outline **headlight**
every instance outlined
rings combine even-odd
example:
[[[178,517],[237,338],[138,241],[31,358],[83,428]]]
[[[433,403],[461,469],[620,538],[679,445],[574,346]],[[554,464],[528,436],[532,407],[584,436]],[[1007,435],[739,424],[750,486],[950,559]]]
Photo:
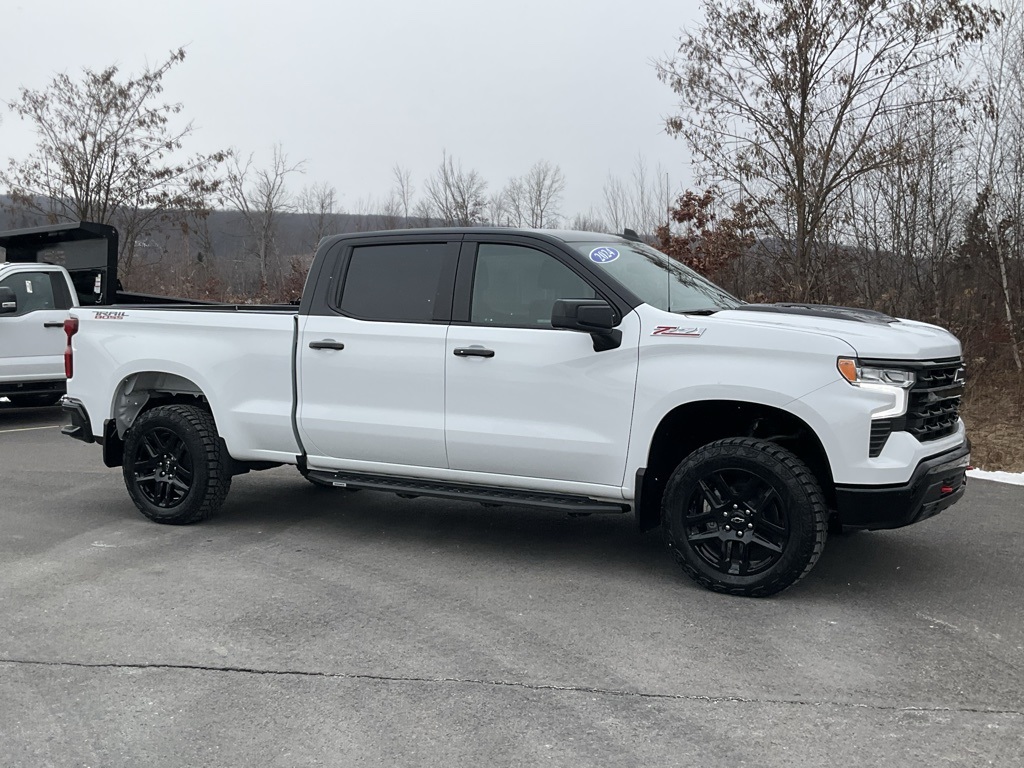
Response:
[[[908,391],[915,383],[915,374],[911,371],[900,369],[871,366],[863,366],[854,358],[838,358],[837,367],[843,378],[851,384],[860,388],[889,395],[893,400],[892,404],[872,414],[872,419],[894,418],[902,416],[906,413],[908,404]]]

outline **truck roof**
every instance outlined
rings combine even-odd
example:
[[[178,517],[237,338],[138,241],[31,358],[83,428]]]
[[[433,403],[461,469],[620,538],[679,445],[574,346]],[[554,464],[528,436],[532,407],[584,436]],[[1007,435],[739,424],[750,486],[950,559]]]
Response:
[[[589,231],[498,227],[436,227],[425,228],[346,233],[325,238],[321,245],[332,244],[337,241],[361,238],[380,237],[448,236],[487,235],[491,236],[512,235],[520,235],[560,241],[567,243],[580,242],[630,242],[629,238],[623,235]]]

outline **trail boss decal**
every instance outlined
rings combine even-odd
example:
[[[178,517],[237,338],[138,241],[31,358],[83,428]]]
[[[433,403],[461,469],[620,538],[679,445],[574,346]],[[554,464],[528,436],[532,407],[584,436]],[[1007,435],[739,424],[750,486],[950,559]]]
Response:
[[[651,334],[653,336],[661,336],[684,337],[695,338],[699,337],[705,332],[706,328],[694,327],[662,326],[657,326]]]
[[[94,319],[99,320],[119,320],[124,319],[127,315],[127,313],[123,311],[96,311],[94,314]]]

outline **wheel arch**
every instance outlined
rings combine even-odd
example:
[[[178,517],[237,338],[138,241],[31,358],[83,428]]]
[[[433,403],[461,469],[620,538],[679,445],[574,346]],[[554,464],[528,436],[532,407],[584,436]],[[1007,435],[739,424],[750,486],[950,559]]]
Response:
[[[198,406],[214,415],[208,399],[202,388],[187,377],[172,373],[157,371],[135,372],[123,378],[114,392],[111,411],[118,437],[122,438],[141,413],[157,406],[176,402]]]
[[[658,424],[651,438],[644,468],[638,472],[637,483],[639,502],[636,506],[637,523],[640,530],[649,530],[660,526],[662,496],[670,474],[683,458],[708,442],[731,437],[753,437],[777,443],[791,451],[806,464],[815,476],[830,507],[835,506],[835,491],[830,462],[821,440],[812,428],[800,417],[780,407],[742,400],[700,400],[679,405],[667,413]]]
[[[208,399],[200,386],[185,376],[163,371],[141,371],[125,375],[116,387],[112,398],[110,412],[111,418],[106,421],[103,428],[103,454],[104,464],[109,467],[122,466],[124,458],[124,436],[141,414],[158,406],[175,403],[197,406],[214,415]]]
[[[104,425],[103,456],[105,465],[109,467],[122,466],[124,461],[124,442],[125,434],[142,414],[159,406],[175,404],[194,406],[210,414],[213,420],[224,455],[225,468],[232,476],[279,466],[281,462],[240,460],[234,458],[213,405],[201,386],[186,376],[164,371],[143,371],[125,375],[115,390],[110,412],[112,416]]]

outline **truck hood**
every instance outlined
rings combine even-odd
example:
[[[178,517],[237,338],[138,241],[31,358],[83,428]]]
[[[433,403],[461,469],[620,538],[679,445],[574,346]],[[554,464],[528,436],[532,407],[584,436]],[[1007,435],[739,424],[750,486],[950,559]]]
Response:
[[[842,307],[794,304],[773,304],[769,305],[749,305],[733,310],[723,310],[713,316],[717,319],[763,327],[772,326],[834,337],[844,341],[853,347],[859,357],[870,359],[909,360],[921,361],[961,357],[961,348],[957,338],[941,327],[916,321],[894,318],[879,312]]]

